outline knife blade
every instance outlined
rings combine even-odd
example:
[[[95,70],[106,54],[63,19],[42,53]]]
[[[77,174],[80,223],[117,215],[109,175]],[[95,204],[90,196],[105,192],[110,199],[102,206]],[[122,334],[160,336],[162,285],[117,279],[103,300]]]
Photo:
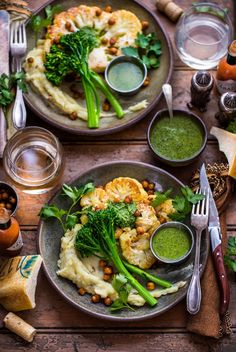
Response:
[[[0,31],[1,35],[0,46],[0,74],[4,73],[9,74],[9,34],[10,20],[10,16],[8,12],[3,10],[0,10]],[[0,110],[0,158],[2,158],[4,149],[7,142],[7,125],[5,116],[3,111],[1,107]]]
[[[222,237],[218,212],[213,196],[207,177],[205,165],[203,164],[200,170],[200,185],[201,189],[205,189],[209,190],[209,221],[208,228],[210,236],[212,253],[213,253],[213,258],[216,272],[220,288],[221,297],[220,302],[220,314],[224,315],[228,308],[230,297],[230,290],[226,272],[224,264],[222,248]]]

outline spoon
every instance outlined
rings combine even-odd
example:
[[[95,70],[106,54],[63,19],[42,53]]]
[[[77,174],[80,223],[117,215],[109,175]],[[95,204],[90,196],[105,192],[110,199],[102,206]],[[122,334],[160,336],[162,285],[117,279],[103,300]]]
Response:
[[[170,120],[171,119],[173,118],[173,114],[172,99],[172,88],[170,84],[163,84],[162,87],[163,94],[164,94],[168,109],[169,113]]]

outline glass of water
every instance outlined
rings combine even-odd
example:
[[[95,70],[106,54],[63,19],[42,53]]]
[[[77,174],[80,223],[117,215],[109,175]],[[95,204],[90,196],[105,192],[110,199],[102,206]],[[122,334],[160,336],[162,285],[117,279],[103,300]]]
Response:
[[[212,69],[217,65],[220,59],[226,55],[228,46],[232,39],[232,24],[226,11],[217,5],[212,3],[198,3],[191,6],[181,17],[177,25],[175,36],[175,43],[178,54],[181,60],[187,65],[194,69],[201,70]]]
[[[56,186],[60,181],[63,169],[63,154],[62,147],[58,139],[50,132],[45,129],[38,127],[27,127],[16,132],[8,142],[5,148],[3,158],[3,163],[5,171],[14,185],[25,193],[34,194],[39,194],[44,193]]]

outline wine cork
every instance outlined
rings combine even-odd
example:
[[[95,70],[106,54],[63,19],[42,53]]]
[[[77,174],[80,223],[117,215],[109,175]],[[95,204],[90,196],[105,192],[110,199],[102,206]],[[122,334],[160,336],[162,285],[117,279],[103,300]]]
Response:
[[[183,9],[170,0],[157,0],[156,3],[157,9],[160,11],[165,13],[169,19],[173,21],[173,22],[177,21],[177,20],[183,12]]]
[[[36,333],[36,329],[27,323],[22,319],[13,313],[11,312],[9,312],[5,317],[3,321],[4,321],[5,327],[16,334],[21,337],[28,342],[32,342],[34,337]]]

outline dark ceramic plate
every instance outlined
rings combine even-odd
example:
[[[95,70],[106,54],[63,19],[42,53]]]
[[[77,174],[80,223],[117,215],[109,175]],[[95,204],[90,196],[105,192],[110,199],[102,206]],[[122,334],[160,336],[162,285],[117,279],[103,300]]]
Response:
[[[48,2],[47,4],[52,3],[53,5],[58,4],[62,5],[63,9],[67,9],[74,6],[78,6],[84,4],[91,6],[97,5],[103,8],[107,5],[111,5],[113,10],[124,9],[130,10],[137,15],[140,20],[146,20],[150,23],[148,31],[155,32],[162,43],[162,54],[160,60],[160,67],[156,70],[150,71],[149,75],[151,79],[150,85],[144,89],[142,89],[135,95],[130,97],[118,96],[119,100],[123,108],[125,109],[132,105],[145,99],[148,101],[148,107],[137,112],[126,114],[122,120],[115,117],[111,117],[101,118],[101,125],[99,129],[88,129],[86,122],[79,119],[72,121],[64,115],[54,110],[41,96],[36,93],[29,87],[29,92],[24,96],[27,104],[37,115],[56,127],[60,128],[72,133],[83,135],[101,135],[113,133],[121,130],[135,123],[146,116],[149,111],[157,104],[161,96],[161,88],[164,83],[169,82],[172,72],[173,65],[172,50],[169,39],[164,29],[161,25],[156,14],[150,11],[145,5],[133,0],[101,0],[99,3],[94,0],[79,1],[75,0],[57,0]],[[28,52],[35,46],[35,37],[31,28],[27,25]],[[38,14],[43,15],[45,6],[38,11]]]
[[[56,273],[60,249],[60,241],[63,233],[58,222],[53,220],[47,221],[40,221],[38,231],[38,249],[43,258],[45,271],[48,278],[57,291],[69,302],[76,307],[92,315],[105,319],[127,321],[139,320],[148,318],[159,315],[169,309],[185,297],[192,272],[194,257],[194,248],[191,255],[187,261],[180,265],[161,265],[159,268],[152,271],[162,278],[169,280],[174,283],[182,280],[187,281],[187,284],[177,292],[160,298],[156,307],[151,308],[146,305],[131,311],[125,310],[113,314],[109,312],[109,308],[105,307],[102,303],[96,304],[92,304],[88,295],[80,296],[76,286],[68,280],[58,277]],[[108,163],[95,167],[81,175],[71,184],[77,186],[81,185],[92,179],[96,185],[104,184],[116,177],[123,176],[132,177],[141,180],[147,179],[155,183],[158,190],[163,191],[169,188],[173,189],[174,194],[179,193],[180,187],[184,185],[173,176],[169,174],[165,171],[153,166],[139,162],[127,161],[123,162],[118,162]],[[207,258],[209,246],[209,240],[208,236],[203,236],[202,240],[200,261],[202,265],[202,272],[204,270]],[[68,207],[68,204],[59,191],[50,202],[64,208]]]

